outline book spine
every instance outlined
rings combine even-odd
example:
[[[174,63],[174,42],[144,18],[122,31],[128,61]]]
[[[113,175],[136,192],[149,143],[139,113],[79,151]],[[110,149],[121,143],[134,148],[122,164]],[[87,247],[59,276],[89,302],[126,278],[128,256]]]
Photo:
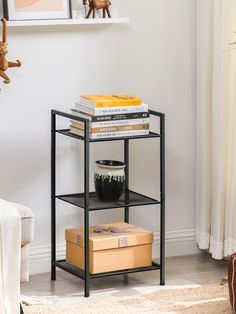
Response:
[[[133,136],[144,135],[148,135],[149,133],[149,129],[144,129],[146,130],[134,130],[113,132],[95,133],[90,133],[90,138],[93,139],[103,138],[118,137]],[[71,133],[74,134],[85,137],[84,136],[84,131],[73,127],[71,127]]]
[[[96,122],[111,121],[123,120],[140,119],[149,118],[150,116],[149,112],[138,112],[123,114],[114,114],[98,116],[91,116],[90,114],[82,113],[83,112],[76,110],[78,109],[71,109],[71,113],[74,115],[87,119],[88,119],[92,122]]]
[[[135,130],[131,131],[124,131],[118,132],[100,133],[91,133],[90,136],[91,139],[107,138],[116,137],[135,136],[142,135],[147,135],[149,134],[149,130]]]
[[[145,118],[149,118],[149,112],[136,112],[138,113],[133,112],[135,113],[119,114],[109,115],[97,116],[93,116],[91,121],[93,122],[108,121],[125,120],[138,119]]]
[[[140,124],[119,126],[101,127],[95,128],[91,128],[91,133],[103,133],[114,132],[127,131],[149,129],[149,125],[148,123],[146,124]]]
[[[121,107],[93,108],[87,107],[86,105],[78,103],[75,104],[77,110],[94,116],[100,116],[107,115],[122,114],[135,113],[144,112],[148,112],[148,106],[147,104],[143,104],[139,106],[121,106]]]
[[[93,108],[101,108],[112,107],[129,106],[138,106],[142,104],[142,101],[138,99],[131,100],[127,100],[107,101],[98,101],[95,103],[91,103],[90,101],[86,101],[82,98],[81,97],[80,101],[83,105],[83,103]]]
[[[83,113],[75,109],[71,109],[71,114],[82,118],[87,119],[91,121],[92,121],[92,116],[88,114]]]
[[[129,125],[148,124],[149,124],[150,120],[149,118],[145,118],[143,119],[138,119],[120,120],[115,120],[95,122],[89,122],[90,128],[96,128],[105,127],[116,126]],[[79,121],[73,120],[71,120],[71,125],[77,127],[81,128],[79,129],[84,129],[84,123]]]
[[[70,133],[75,134],[81,136],[85,137],[84,136],[84,131],[80,129],[76,128],[72,126],[71,125]]]

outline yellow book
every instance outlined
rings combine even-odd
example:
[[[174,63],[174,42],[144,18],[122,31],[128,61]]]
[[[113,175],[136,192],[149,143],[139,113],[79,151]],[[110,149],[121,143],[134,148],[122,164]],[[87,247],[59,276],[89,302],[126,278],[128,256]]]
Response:
[[[82,96],[80,97],[80,101],[81,103],[94,108],[114,107],[123,106],[138,106],[142,104],[142,100],[138,97],[126,94],[100,94],[96,95],[88,95]]]

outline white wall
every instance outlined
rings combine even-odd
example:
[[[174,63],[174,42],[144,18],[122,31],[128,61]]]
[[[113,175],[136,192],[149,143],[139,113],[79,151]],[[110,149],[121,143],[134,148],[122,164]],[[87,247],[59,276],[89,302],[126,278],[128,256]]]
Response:
[[[152,108],[166,113],[166,153],[167,221],[169,255],[195,252],[194,238],[195,222],[195,78],[195,0],[151,0],[146,3],[140,0],[132,1],[120,0],[112,3],[120,9],[120,15],[130,17],[130,25],[49,27],[9,29],[9,60],[21,59],[24,67],[8,71],[13,82],[8,86],[1,84],[0,101],[0,141],[1,145],[0,164],[0,197],[12,201],[24,204],[32,208],[36,217],[35,237],[31,251],[33,272],[47,270],[48,264],[42,263],[49,255],[50,231],[50,108],[69,110],[79,98],[79,94],[114,92],[127,92],[139,95]],[[155,197],[158,190],[155,185],[158,181],[158,145],[156,140],[132,142],[131,149],[131,186],[139,191]],[[76,192],[82,188],[82,175],[83,165],[81,161],[83,146],[76,141],[61,136],[58,141],[58,193]],[[58,239],[60,254],[64,254],[63,235],[64,228],[82,224],[82,211],[69,205],[58,202]],[[144,227],[158,231],[158,207],[131,209],[131,221]],[[91,160],[109,158],[122,159],[122,147],[120,143],[108,144],[94,144],[91,153]],[[112,210],[91,214],[91,223],[109,222],[122,219],[122,210]]]

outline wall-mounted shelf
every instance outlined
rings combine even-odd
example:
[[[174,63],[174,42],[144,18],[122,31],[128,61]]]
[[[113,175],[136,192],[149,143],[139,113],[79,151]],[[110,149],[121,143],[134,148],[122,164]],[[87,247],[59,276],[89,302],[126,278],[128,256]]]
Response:
[[[42,26],[52,26],[73,25],[82,25],[103,24],[116,24],[127,23],[129,22],[129,18],[104,18],[106,19],[100,18],[96,18],[98,19],[67,19],[47,20],[37,20],[17,21],[8,21],[7,25],[9,26],[7,27],[23,27]]]

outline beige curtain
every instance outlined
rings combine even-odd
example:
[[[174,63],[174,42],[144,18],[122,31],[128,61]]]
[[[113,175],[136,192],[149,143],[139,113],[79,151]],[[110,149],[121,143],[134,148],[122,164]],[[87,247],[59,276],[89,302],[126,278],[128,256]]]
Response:
[[[236,0],[197,0],[197,241],[200,249],[209,249],[214,259],[220,259],[236,251],[236,46],[228,45],[236,39]]]

